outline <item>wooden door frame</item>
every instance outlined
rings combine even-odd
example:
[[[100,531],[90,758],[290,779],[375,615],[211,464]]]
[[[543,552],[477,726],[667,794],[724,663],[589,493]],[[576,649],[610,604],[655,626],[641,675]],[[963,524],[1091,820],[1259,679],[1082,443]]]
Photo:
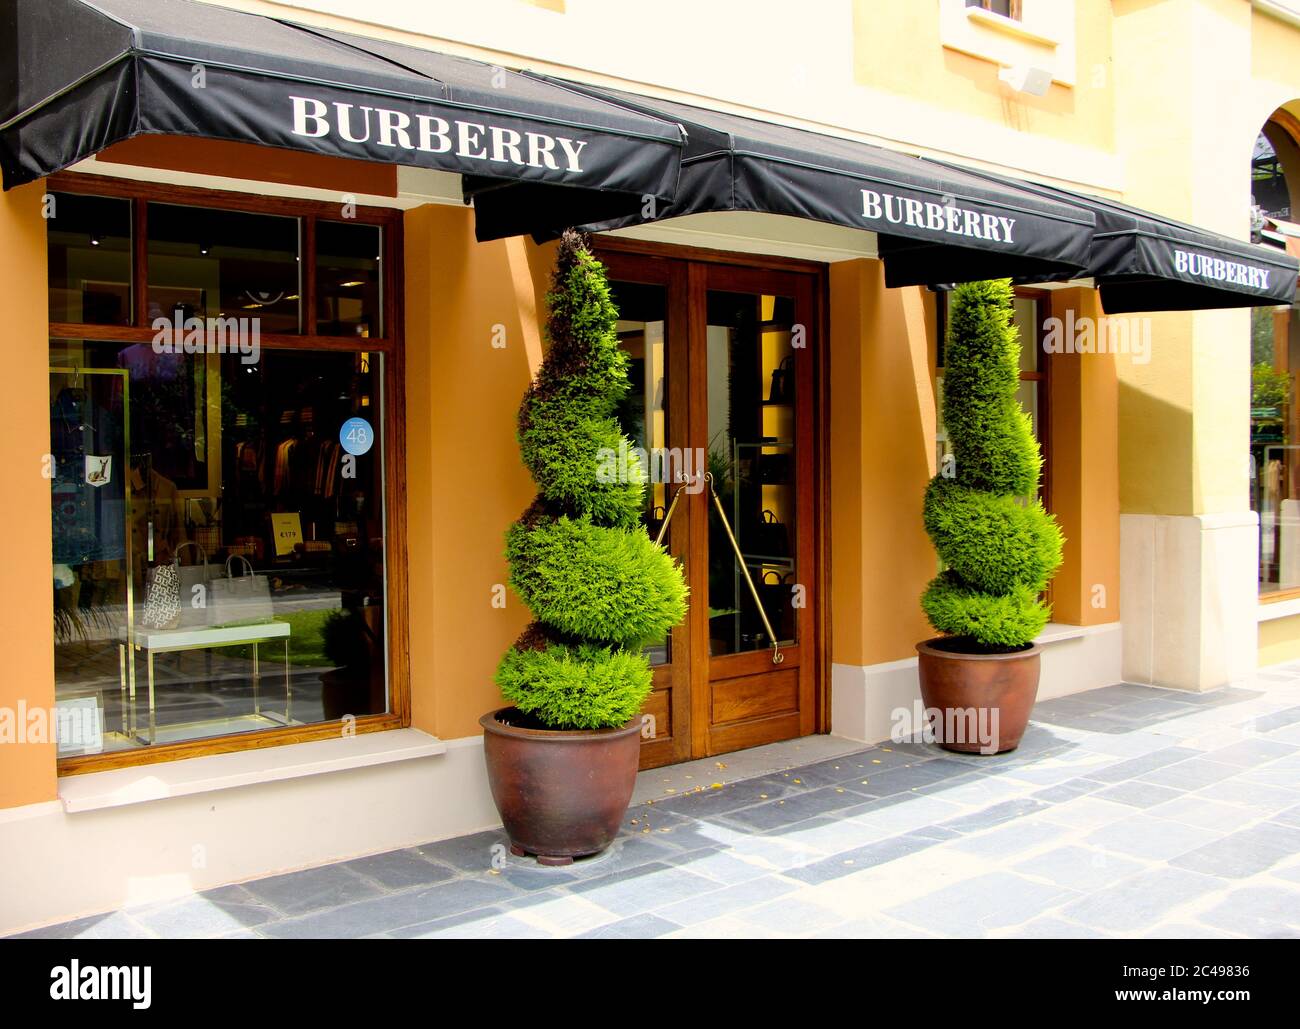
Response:
[[[789,272],[811,279],[812,379],[811,445],[813,525],[812,529],[811,618],[813,637],[806,645],[813,685],[813,709],[803,721],[812,733],[829,733],[831,709],[831,568],[829,424],[829,278],[826,264],[777,256],[744,254],[596,234],[591,243],[595,253],[608,267],[611,279],[623,278],[632,271],[631,281],[637,281],[636,270],[678,266],[688,278],[678,300],[674,301],[670,289],[669,338],[680,337],[684,348],[691,317],[690,304],[704,304],[707,291],[704,275],[689,276],[691,266],[724,265],[751,270]],[[691,668],[702,669],[707,684],[708,644],[707,626],[696,626],[700,612],[688,615],[685,624]],[[707,546],[707,537],[697,533],[694,540],[684,533],[681,541],[673,539],[673,554],[682,554],[690,547]],[[708,724],[687,714],[687,723],[693,747],[700,732],[707,736]],[[675,389],[670,381],[670,405],[687,403],[685,383]],[[674,753],[681,749],[679,743],[665,760],[643,763],[643,768],[688,759]],[[696,388],[707,388],[707,382],[697,375]],[[680,724],[674,711],[674,737]],[[657,273],[667,282],[667,271]],[[690,698],[701,692],[691,688]]]
[[[610,280],[663,286],[667,300],[665,333],[667,350],[668,386],[668,446],[680,446],[686,437],[685,424],[688,408],[688,375],[673,375],[673,368],[686,366],[688,341],[687,266],[681,262],[637,254],[609,253],[600,255]],[[678,657],[691,652],[693,625],[688,613],[687,620],[672,629],[671,652],[674,660],[654,668],[656,691],[666,679],[671,685],[669,705],[670,736],[661,738],[657,735],[642,744],[641,767],[648,768],[691,760],[691,725],[689,666]],[[669,552],[680,561],[687,553],[691,544],[690,519],[675,516],[668,539]]]

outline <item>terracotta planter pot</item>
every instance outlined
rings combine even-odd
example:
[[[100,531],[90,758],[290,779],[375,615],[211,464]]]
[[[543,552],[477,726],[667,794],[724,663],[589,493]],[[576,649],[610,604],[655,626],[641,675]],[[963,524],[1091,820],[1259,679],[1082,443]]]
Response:
[[[939,648],[943,637],[917,644],[920,691],[938,743],[947,750],[966,753],[1001,753],[1018,747],[1035,703],[1040,673],[1041,650],[1036,644],[1025,650],[1003,654],[967,654]]]
[[[485,756],[491,792],[516,856],[533,855],[544,865],[570,864],[574,858],[599,853],[616,838],[634,788],[640,752],[641,716],[616,729],[559,731],[531,729],[504,724],[501,719],[521,718],[515,708],[504,708],[484,715],[479,721],[484,731]]]

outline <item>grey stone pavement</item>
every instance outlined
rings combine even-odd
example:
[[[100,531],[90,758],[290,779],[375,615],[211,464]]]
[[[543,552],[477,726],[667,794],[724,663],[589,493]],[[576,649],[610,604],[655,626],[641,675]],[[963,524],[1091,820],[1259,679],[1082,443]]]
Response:
[[[25,934],[58,937],[600,937],[1300,937],[1300,662],[1263,670],[1248,682],[1201,695],[1124,684],[1039,704],[1021,748],[999,757],[957,756],[920,743],[884,744],[740,782],[673,792],[630,810],[617,843],[603,855],[557,870],[505,855],[503,833],[492,831],[216,889],[186,899],[109,913]]]

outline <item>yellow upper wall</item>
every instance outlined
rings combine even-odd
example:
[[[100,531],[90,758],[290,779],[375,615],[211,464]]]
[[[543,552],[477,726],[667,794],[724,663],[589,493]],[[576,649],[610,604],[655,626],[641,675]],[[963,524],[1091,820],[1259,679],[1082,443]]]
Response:
[[[974,118],[968,129],[973,134],[980,132],[979,122],[994,123],[1024,132],[1109,150],[1114,147],[1113,86],[1110,70],[1111,10],[1110,0],[1052,0],[1058,12],[1074,7],[1073,25],[1056,34],[1060,43],[1055,47],[972,22],[963,33],[981,53],[1014,55],[1017,60],[1036,67],[1052,68],[1057,51],[1070,42],[1074,59],[1069,73],[1057,68],[1056,74],[1074,80],[1071,86],[1055,80],[1043,97],[1015,92],[998,79],[999,64],[956,48],[954,31],[942,23],[950,5],[960,19],[966,19],[963,1],[884,3],[879,0],[854,0],[854,78],[863,85],[928,103]]]

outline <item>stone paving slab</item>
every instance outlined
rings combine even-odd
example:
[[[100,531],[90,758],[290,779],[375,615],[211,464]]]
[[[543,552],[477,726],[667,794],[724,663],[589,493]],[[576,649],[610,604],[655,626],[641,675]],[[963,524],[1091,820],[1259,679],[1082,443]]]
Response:
[[[1019,750],[995,757],[950,754],[918,740],[857,747],[838,739],[804,744],[805,763],[772,773],[754,753],[644,775],[617,841],[605,854],[555,870],[509,855],[501,829],[210,890],[174,901],[113,912],[23,934],[30,937],[300,938],[311,937],[462,938],[919,938],[923,937],[1134,938],[1300,937],[1300,666],[1299,662],[1269,669],[1248,681],[1202,695],[1124,684],[1040,703]]]

